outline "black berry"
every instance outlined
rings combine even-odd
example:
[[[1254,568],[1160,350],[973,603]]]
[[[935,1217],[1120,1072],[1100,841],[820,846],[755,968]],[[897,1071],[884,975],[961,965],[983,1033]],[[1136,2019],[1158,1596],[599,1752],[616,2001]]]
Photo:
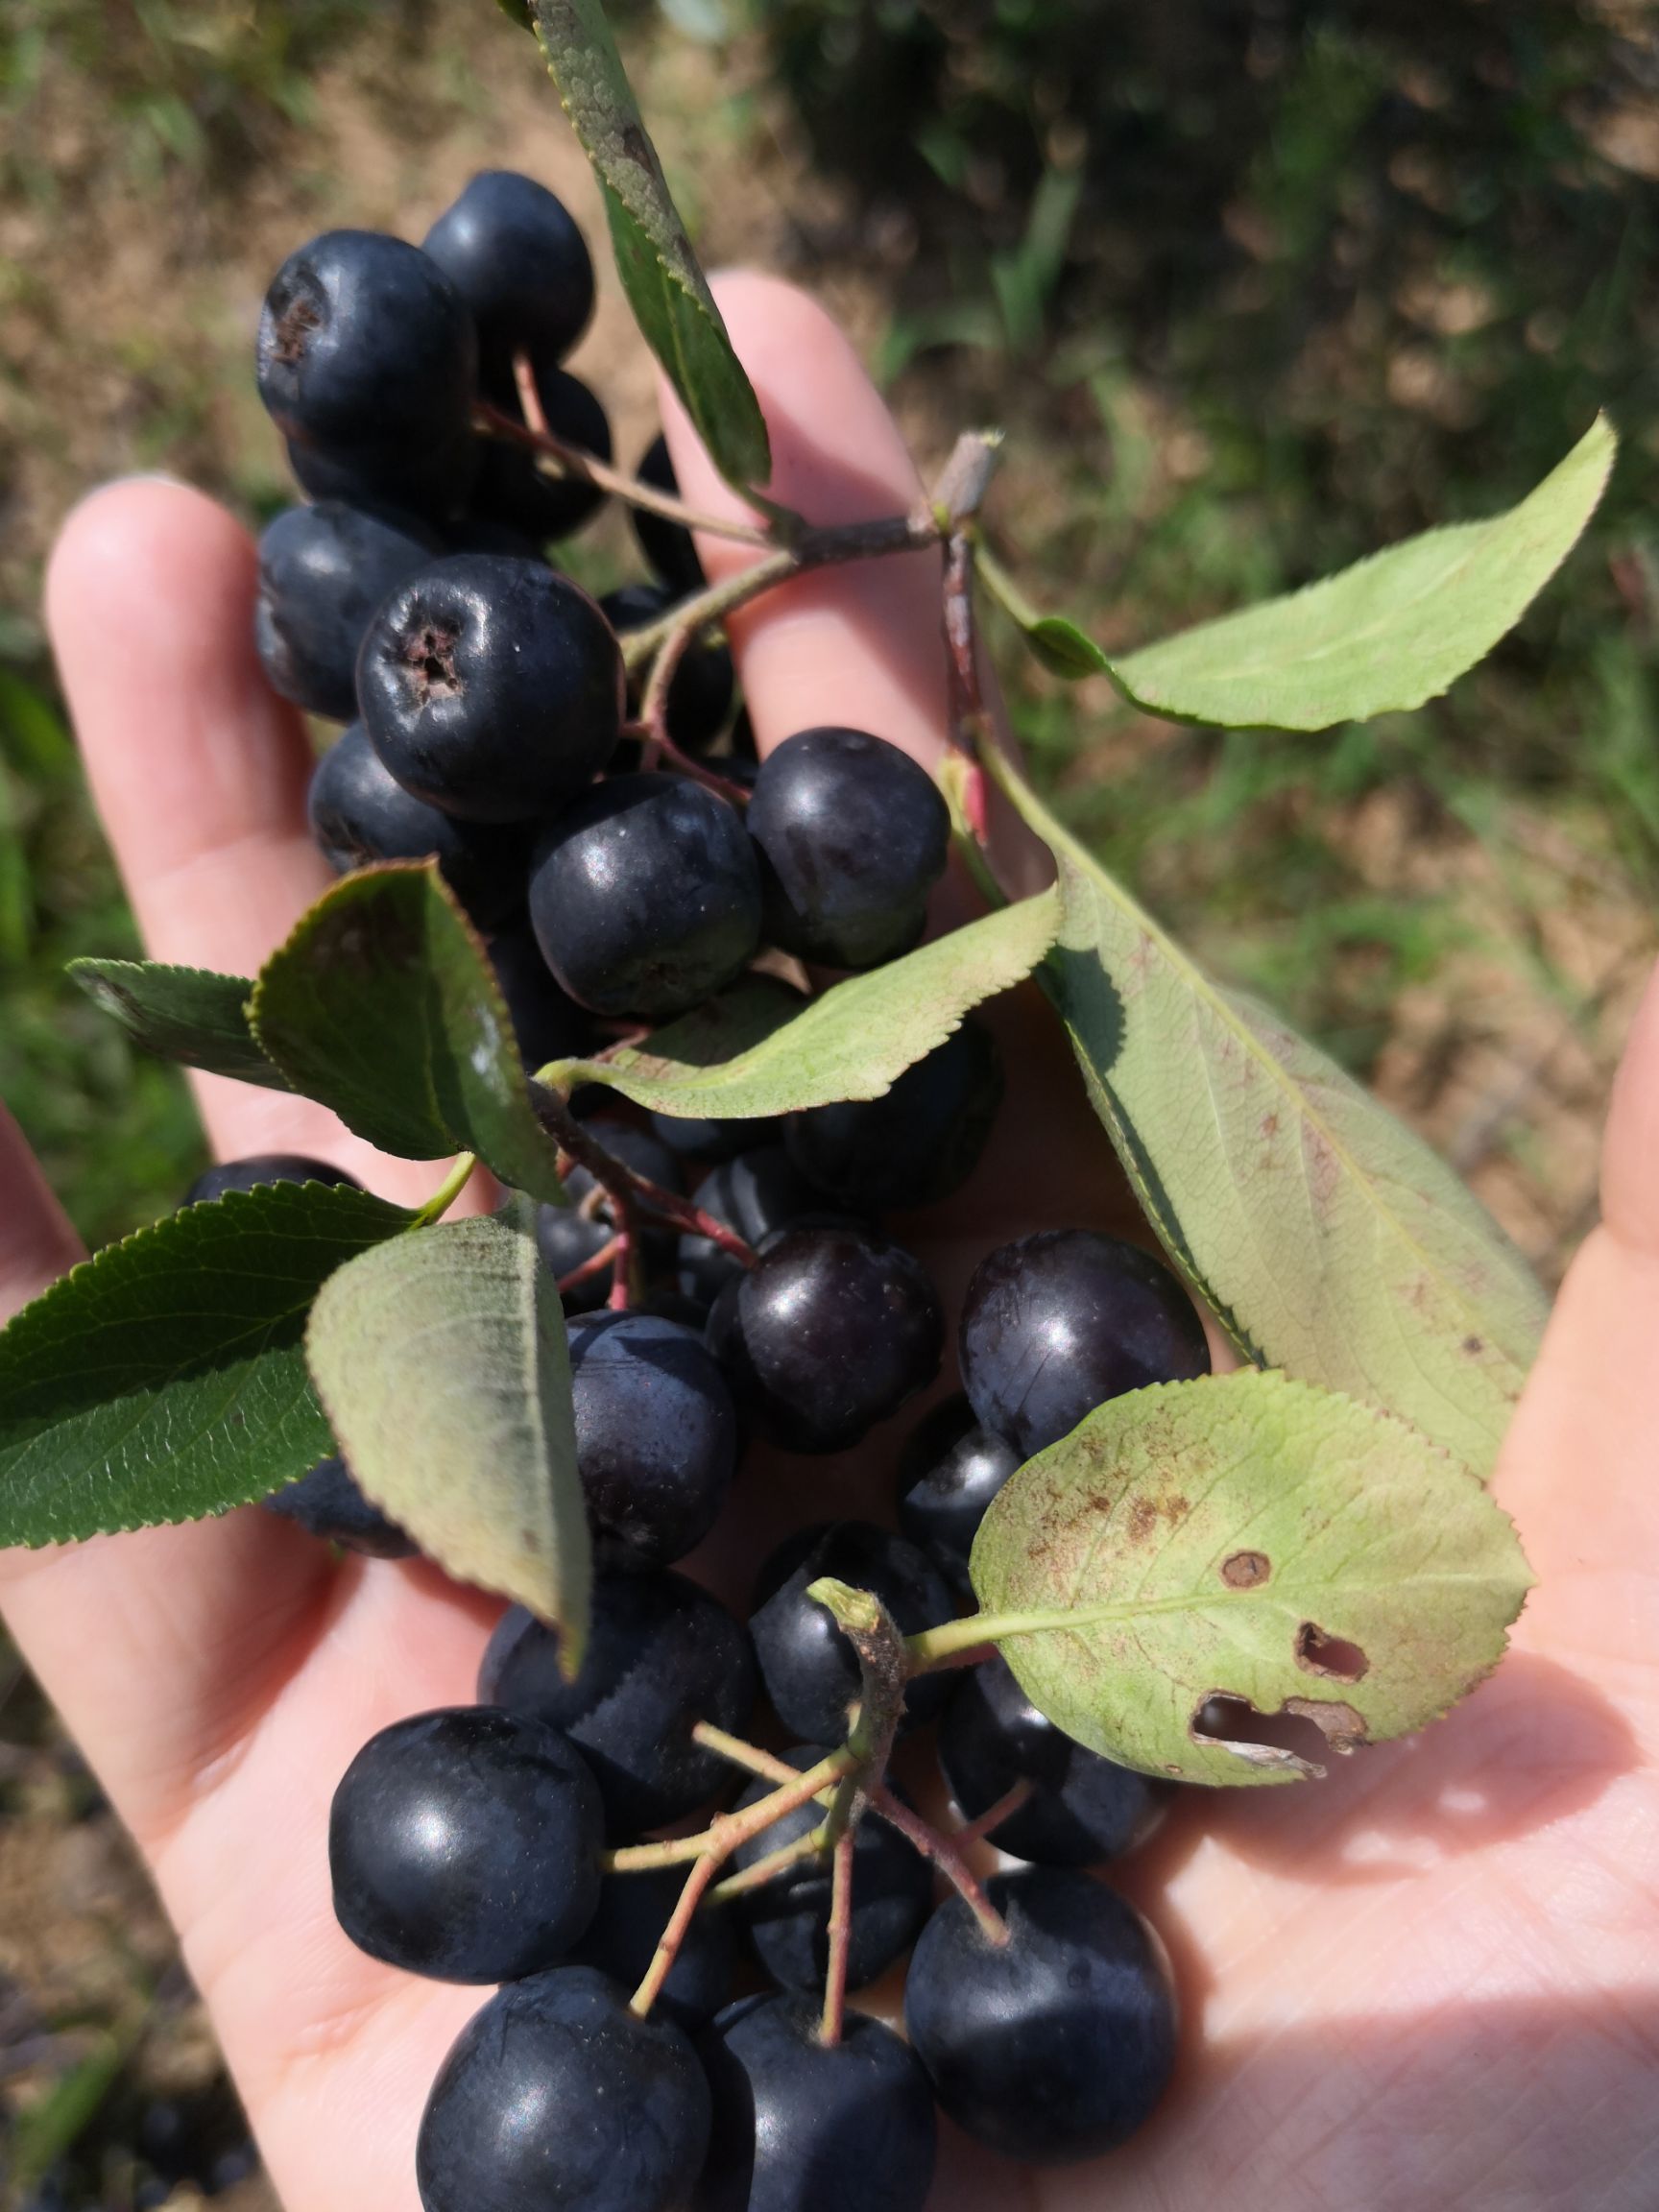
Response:
[[[534,1072],[555,1061],[585,1056],[596,1043],[591,1018],[562,992],[552,978],[534,937],[526,926],[517,926],[493,937],[488,952],[509,1012],[521,1059],[528,1072]],[[517,883],[517,904],[522,905],[525,885]]]
[[[354,1552],[394,1560],[413,1555],[417,1548],[405,1532],[368,1499],[340,1456],[325,1460],[301,1479],[261,1501],[266,1510],[299,1525],[313,1536]]]
[[[723,640],[704,635],[694,639],[682,655],[670,678],[665,710],[668,735],[681,750],[694,755],[706,751],[724,729],[732,709],[736,681],[730,650]],[[676,594],[665,586],[633,585],[613,591],[601,600],[602,608],[620,636],[657,622],[675,603]]]
[[[481,440],[478,470],[469,502],[469,515],[520,533],[536,545],[570,535],[590,518],[604,502],[604,491],[576,474],[552,475],[540,469],[534,450],[504,438],[486,436]],[[535,381],[548,430],[568,444],[608,462],[612,452],[610,425],[603,406],[586,384],[563,370],[538,364]],[[522,419],[517,392],[498,397],[498,403],[516,419]]]
[[[982,1425],[1007,1440],[1023,1461],[1070,1432],[1089,1411],[1112,1397],[1145,1385],[1197,1377],[1210,1371],[1203,1327],[1184,1288],[1166,1268],[1141,1249],[1100,1233],[1075,1230],[1041,1233],[1001,1247],[981,1262],[969,1285],[961,1319],[960,1358],[964,1387]]]
[[[637,507],[630,507],[630,519],[637,543],[654,572],[679,598],[701,589],[708,580],[690,532],[684,524]],[[661,432],[641,456],[636,468],[636,478],[657,490],[677,496],[679,488],[664,436]]]
[[[930,1409],[908,1438],[901,1457],[897,1508],[902,1533],[928,1551],[961,1592],[968,1589],[969,1561],[974,1539],[990,1503],[1021,1463],[1011,1446],[978,1426],[966,1397],[957,1393]]]
[[[956,1191],[975,1167],[1002,1099],[1003,1083],[1000,1056],[988,1028],[969,1016],[944,1044],[901,1074],[883,1095],[874,1099],[826,1104],[790,1117],[784,1140],[795,1165],[825,1196],[849,1213],[871,1214],[935,1204]]]
[[[682,1558],[711,1529],[730,1486],[737,1452],[737,1417],[720,1369],[696,1334],[671,1321],[640,1312],[593,1313],[569,1322],[568,1335],[578,1465],[601,1564],[621,1567],[661,1567]]]
[[[697,1189],[696,1201],[701,1210],[756,1248],[776,1231],[819,1208],[819,1198],[794,1166],[781,1145],[771,1144],[745,1151],[716,1166]],[[685,1232],[678,1241],[678,1282],[684,1293],[709,1305],[727,1283],[742,1277],[743,1263],[706,1235]]]
[[[424,240],[424,251],[447,275],[476,324],[482,377],[497,393],[511,376],[513,351],[524,348],[557,362],[572,347],[590,318],[594,297],[593,266],[580,228],[557,197],[531,178],[509,171],[486,171],[474,176],[452,205],[435,222]]]
[[[355,671],[360,642],[377,607],[396,586],[428,562],[437,548],[437,538],[420,521],[326,502],[285,510],[269,523],[259,539],[259,578],[254,618],[256,649],[273,688],[312,714],[349,721],[356,712]]]
[[[304,1156],[274,1153],[253,1155],[211,1166],[192,1183],[180,1202],[184,1207],[218,1199],[232,1191],[246,1192],[272,1183],[315,1183],[361,1190],[357,1179],[345,1170]]]

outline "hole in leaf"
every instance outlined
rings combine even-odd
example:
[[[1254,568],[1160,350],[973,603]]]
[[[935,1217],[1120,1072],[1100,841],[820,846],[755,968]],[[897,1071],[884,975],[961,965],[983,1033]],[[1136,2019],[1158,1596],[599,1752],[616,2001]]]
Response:
[[[1306,1621],[1297,1631],[1295,1649],[1297,1664],[1307,1671],[1327,1677],[1349,1682],[1358,1682],[1368,1671],[1369,1661],[1362,1648],[1352,1643],[1328,1634],[1315,1623]]]
[[[1288,1767],[1311,1776],[1323,1776],[1329,1752],[1349,1753],[1366,1735],[1366,1722],[1353,1707],[1340,1703],[1291,1698],[1277,1713],[1262,1714],[1245,1698],[1224,1692],[1213,1692],[1199,1704],[1190,1727],[1195,1742],[1224,1747],[1248,1763],[1266,1767]]]
[[[1241,1551],[1231,1555],[1223,1562],[1220,1571],[1223,1581],[1231,1588],[1245,1589],[1257,1587],[1267,1580],[1271,1573],[1271,1562],[1266,1554],[1256,1551]]]

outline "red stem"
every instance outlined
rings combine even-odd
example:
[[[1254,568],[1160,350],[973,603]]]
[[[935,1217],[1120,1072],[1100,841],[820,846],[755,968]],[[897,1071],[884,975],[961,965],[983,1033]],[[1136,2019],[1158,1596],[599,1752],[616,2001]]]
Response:
[[[832,1864],[832,1887],[825,1998],[818,2041],[827,2048],[839,2044],[844,2031],[853,1911],[852,1894],[855,1830],[849,1826],[835,1840]]]
[[[935,1863],[974,1911],[988,1938],[999,1948],[1009,1940],[1009,1930],[995,1910],[951,1839],[943,1835],[895,1796],[884,1783],[870,1781],[865,1786],[871,1806],[926,1856]]]

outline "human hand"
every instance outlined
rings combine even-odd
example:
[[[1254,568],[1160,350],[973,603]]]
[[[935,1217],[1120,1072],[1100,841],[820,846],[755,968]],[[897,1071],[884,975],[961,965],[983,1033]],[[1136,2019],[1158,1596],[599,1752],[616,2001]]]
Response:
[[[1574,1266],[1497,1480],[1540,1577],[1503,1670],[1447,1722],[1413,1742],[1368,1751],[1317,1786],[1191,1794],[1120,1879],[1170,1943],[1185,2014],[1179,2075],[1160,2116],[1107,2165],[1021,2177],[974,2147],[947,2143],[934,2200],[941,2208],[1198,2212],[1224,2193],[1239,2212],[1289,2205],[1645,2212],[1659,2192],[1652,2048],[1659,2032],[1659,1488],[1644,1385],[1659,1333],[1659,992],[1637,1022],[1607,1137],[1604,1222]],[[368,1736],[401,1715],[468,1698],[494,1606],[420,1563],[335,1562],[296,1529],[257,1512],[0,1561],[0,1597],[14,1633],[153,1864],[288,2212],[414,2212],[414,2135],[427,2085],[481,1993],[411,1980],[356,1953],[332,1919],[324,1832],[332,1787]],[[183,489],[143,482],[102,493],[71,517],[51,570],[47,613],[96,794],[154,956],[245,972],[259,963],[327,878],[304,829],[304,733],[264,686],[250,643],[252,551],[229,518]],[[761,748],[813,722],[865,726],[931,760],[943,745],[944,678],[936,577],[926,559],[814,575],[745,611],[733,627]],[[1053,1023],[1032,994],[995,1005],[1015,1081],[994,1144],[963,1196],[914,1238],[950,1299],[986,1248],[1037,1225],[1124,1226],[1130,1209]],[[916,483],[898,435],[841,338],[799,294],[748,276],[723,287],[724,311],[772,421],[778,495],[826,521],[904,506]],[[299,1150],[338,1160],[393,1198],[423,1197],[437,1170],[373,1159],[309,1103],[202,1077],[197,1086],[217,1151]],[[0,1119],[0,1315],[37,1292],[79,1255],[12,1128]],[[887,1470],[870,1454],[809,1466],[810,1496],[854,1512],[885,1507]],[[757,1554],[802,1517],[805,1487],[746,1480],[743,1544]],[[730,498],[672,423],[679,479],[696,506]],[[712,1555],[711,1571],[740,1598],[749,1551]],[[711,573],[744,556],[709,542]]]

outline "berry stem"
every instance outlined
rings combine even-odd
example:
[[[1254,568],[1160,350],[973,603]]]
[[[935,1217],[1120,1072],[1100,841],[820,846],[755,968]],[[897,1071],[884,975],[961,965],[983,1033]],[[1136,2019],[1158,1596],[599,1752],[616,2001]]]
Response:
[[[566,1274],[559,1278],[556,1286],[562,1297],[615,1264],[621,1255],[622,1240],[619,1236],[613,1236],[594,1253]]]
[[[477,1166],[476,1157],[470,1153],[463,1153],[456,1160],[445,1180],[417,1213],[410,1226],[418,1229],[435,1225],[459,1198]]]
[[[828,1929],[829,1946],[824,2005],[818,2041],[827,2049],[838,2046],[844,2032],[849,1961],[853,1915],[853,1885],[854,1831],[849,1827],[835,1839],[832,1867],[831,1906]]]
[[[504,410],[483,400],[476,406],[476,426],[487,435],[521,445],[559,465],[555,474],[587,481],[633,506],[699,531],[757,547],[774,543],[772,533],[754,523],[704,514],[673,495],[640,481],[552,433],[543,422],[517,421]]]
[[[695,1913],[720,1863],[710,1852],[700,1859],[692,1866],[645,1975],[631,2001],[632,2012],[645,2018],[671,1971]]]
[[[816,1827],[806,1834],[755,1861],[752,1864],[725,1878],[710,1893],[712,1899],[721,1902],[763,1887],[778,1875],[806,1858],[822,1856],[825,1850],[821,1827]]]
[[[746,1742],[707,1721],[694,1724],[691,1734],[693,1743],[753,1774],[785,1785],[795,1778],[798,1770],[790,1767],[787,1762]]]
[[[645,1213],[683,1232],[705,1237],[746,1267],[753,1264],[757,1254],[744,1238],[691,1202],[639,1175],[603,1146],[571,1111],[564,1094],[538,1075],[531,1079],[531,1098],[539,1118],[566,1155],[591,1174],[613,1202],[620,1239],[627,1239],[625,1256],[631,1263],[638,1254],[638,1215]]]
[[[852,1763],[840,1781],[821,1832],[826,1844],[838,1843],[842,1836],[855,1827],[868,1802],[872,1777],[884,1774],[897,1730],[910,1670],[904,1642],[882,1602],[871,1592],[852,1588],[832,1577],[821,1577],[808,1586],[806,1595],[829,1611],[854,1648],[860,1665],[861,1692],[857,1716],[845,1747]]]
[[[974,1911],[988,1938],[999,1947],[1007,1943],[1010,1933],[965,1861],[955,1839],[946,1837],[897,1798],[883,1783],[868,1784],[872,1807],[939,1867]]]
[[[848,1774],[855,1761],[850,1745],[829,1754],[804,1774],[792,1773],[791,1782],[743,1811],[718,1816],[707,1829],[691,1836],[650,1844],[627,1846],[605,1853],[602,1863],[608,1872],[646,1871],[709,1857],[718,1865],[741,1844]]]
[[[984,1839],[991,1832],[1023,1807],[1034,1793],[1035,1785],[1029,1777],[1017,1781],[1008,1791],[982,1815],[955,1831],[952,1840],[960,1848]]]

